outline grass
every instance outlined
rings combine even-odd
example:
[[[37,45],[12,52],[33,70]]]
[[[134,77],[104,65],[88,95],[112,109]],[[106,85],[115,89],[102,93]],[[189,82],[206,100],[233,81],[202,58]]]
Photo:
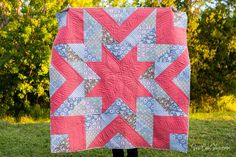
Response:
[[[190,119],[189,142],[189,146],[187,154],[171,151],[162,151],[154,149],[139,149],[139,156],[142,157],[164,157],[162,156],[173,157],[180,156],[203,157],[207,156],[208,157],[223,157],[221,156],[227,157],[236,156],[236,112],[226,112],[224,113],[201,113],[191,114]],[[8,118],[4,119],[5,120],[0,120],[0,157],[45,157],[49,156],[58,157],[66,156],[87,157],[112,157],[111,150],[109,149],[96,149],[84,151],[78,153],[56,154],[50,154],[50,145],[49,124],[48,120],[44,121],[42,120],[39,122],[31,120],[24,119],[21,123],[16,123],[12,120]]]

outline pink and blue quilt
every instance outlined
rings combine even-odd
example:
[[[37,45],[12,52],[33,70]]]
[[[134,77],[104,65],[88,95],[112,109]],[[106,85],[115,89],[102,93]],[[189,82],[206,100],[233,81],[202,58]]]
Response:
[[[187,15],[183,12],[176,12],[169,8],[70,8],[57,14],[58,26],[58,32],[53,44],[52,52],[50,62],[50,91],[51,109],[50,113],[51,123],[50,127],[51,141],[51,152],[71,152],[97,148],[116,148],[120,149],[141,148],[169,149],[187,153],[188,133],[188,115],[190,92],[190,65],[186,37]]]

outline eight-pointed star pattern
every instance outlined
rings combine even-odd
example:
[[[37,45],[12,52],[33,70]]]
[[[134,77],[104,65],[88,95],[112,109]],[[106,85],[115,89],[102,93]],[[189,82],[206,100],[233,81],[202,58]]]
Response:
[[[91,97],[98,97],[96,96],[102,97],[102,111],[105,112],[112,104],[115,100],[119,98],[124,101],[124,102],[132,111],[136,112],[136,98],[139,96],[152,96],[150,92],[139,82],[139,78],[154,62],[137,62],[137,47],[135,47],[121,60],[119,60],[114,56],[103,46],[102,60],[101,62],[87,62],[88,65],[99,75],[101,79],[98,83],[86,96]]]
[[[187,45],[186,44],[186,25],[187,17],[185,13],[177,12],[173,12],[171,8],[70,8],[57,14],[58,23],[59,29],[53,45],[50,66],[51,130],[51,152],[68,152],[84,150],[94,148],[118,148],[126,149],[140,147],[148,147],[160,149],[169,149],[183,152],[187,152],[188,122],[188,111],[190,87],[190,68]]]

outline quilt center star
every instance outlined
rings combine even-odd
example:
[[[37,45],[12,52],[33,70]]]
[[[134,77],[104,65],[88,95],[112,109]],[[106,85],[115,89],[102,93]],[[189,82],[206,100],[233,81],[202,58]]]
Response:
[[[122,60],[118,60],[109,50],[102,46],[102,62],[87,62],[88,65],[101,79],[91,91],[87,93],[86,97],[102,97],[102,112],[105,112],[119,97],[132,111],[136,112],[136,98],[139,96],[152,96],[152,94],[139,82],[139,78],[149,67],[153,65],[153,62],[137,62],[137,47],[134,47]]]

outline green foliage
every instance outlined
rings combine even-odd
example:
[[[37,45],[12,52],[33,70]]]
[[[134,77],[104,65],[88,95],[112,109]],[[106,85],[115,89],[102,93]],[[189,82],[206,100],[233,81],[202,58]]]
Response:
[[[202,13],[198,28],[199,32],[196,39],[201,47],[195,46],[194,52],[191,52],[197,54],[193,56],[195,62],[192,66],[196,69],[196,73],[194,73],[196,79],[192,85],[193,91],[198,91],[192,95],[194,100],[200,95],[208,95],[214,97],[220,96],[225,94],[229,92],[235,94],[236,68],[236,46],[235,48],[236,40],[236,10],[231,7],[236,5],[234,0],[230,5],[230,1],[225,1],[229,4],[217,1],[214,8],[209,7],[205,9]]]
[[[49,59],[52,43],[57,31],[57,23],[55,19],[55,14],[64,7],[65,3],[54,1],[38,1],[34,0],[28,1],[4,1],[0,3],[0,14],[1,16],[0,21],[1,25],[0,34],[0,54],[1,58],[0,63],[0,104],[1,106],[0,115],[7,114],[13,115],[16,117],[22,114],[29,114],[39,103],[41,108],[49,108],[49,98],[48,94],[49,80],[48,73]]]
[[[220,106],[228,111],[232,111],[236,112],[236,97],[233,95],[225,95],[227,96],[222,96],[219,100],[218,102],[217,100],[217,106]]]
[[[192,107],[193,111],[201,111],[222,110],[216,106],[221,106],[222,102],[220,98],[225,95],[233,95],[235,98],[236,80],[236,52],[236,18],[235,1],[231,0],[206,1],[202,0],[196,0],[192,1],[186,0],[168,0],[160,2],[156,0],[151,1],[147,0],[134,0],[133,2],[126,0],[119,1],[105,0],[35,0],[4,0],[0,2],[0,93],[0,116],[7,115],[12,115],[16,117],[26,114],[38,117],[48,115],[49,104],[49,82],[48,69],[52,43],[57,32],[57,22],[55,17],[56,13],[60,11],[69,5],[73,7],[112,6],[117,6],[121,7],[130,6],[161,7],[168,7],[173,6],[182,11],[186,11],[188,15],[188,45],[191,61],[191,93]],[[207,104],[208,108],[201,104]]]
[[[191,81],[191,98],[195,103],[194,108],[198,111],[204,111],[208,112],[215,111],[221,111],[227,109],[226,105],[222,105],[222,96],[227,95],[231,95],[235,98],[236,90],[235,92],[236,86],[235,82],[236,80],[236,39],[236,18],[235,1],[217,1],[213,4],[209,5],[213,7],[207,7],[201,12],[199,20],[197,22],[197,28],[194,32],[188,34],[192,37],[188,37],[191,61],[192,80]],[[189,26],[191,30],[191,22]]]

